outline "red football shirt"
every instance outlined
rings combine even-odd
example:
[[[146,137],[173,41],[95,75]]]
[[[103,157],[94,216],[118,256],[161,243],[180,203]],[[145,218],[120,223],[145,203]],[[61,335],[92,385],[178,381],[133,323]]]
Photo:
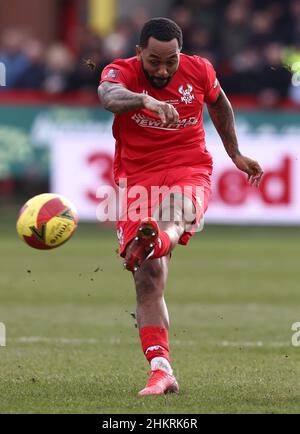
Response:
[[[114,176],[117,184],[120,177],[127,178],[129,184],[137,182],[141,177],[145,177],[145,173],[158,172],[175,167],[196,167],[204,173],[210,174],[212,170],[212,158],[205,146],[205,136],[202,117],[204,103],[214,102],[220,92],[220,88],[214,68],[208,60],[200,57],[181,54],[179,67],[169,83],[164,89],[158,89],[152,86],[144,74],[140,61],[135,57],[127,59],[118,59],[103,69],[100,81],[108,81],[122,84],[131,91],[138,93],[146,93],[158,100],[167,102],[174,105],[180,117],[178,122],[165,126],[155,114],[145,109],[128,111],[122,114],[115,114],[113,126],[113,134],[116,141],[116,146],[114,166]]]

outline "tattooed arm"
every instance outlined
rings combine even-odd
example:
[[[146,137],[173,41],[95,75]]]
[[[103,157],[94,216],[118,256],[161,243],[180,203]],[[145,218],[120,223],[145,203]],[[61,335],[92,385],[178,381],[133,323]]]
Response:
[[[232,108],[230,103],[225,94],[222,88],[216,101],[212,104],[208,104],[207,106],[209,114],[217,131],[230,158],[234,158],[238,155],[240,155],[240,152],[238,148],[238,143],[235,130],[234,116]]]
[[[144,102],[146,95],[132,92],[125,88],[123,85],[115,83],[105,81],[98,87],[98,95],[105,109],[114,113],[121,113],[125,112],[129,110],[133,110],[140,109],[144,107],[145,102]]]
[[[259,185],[263,172],[258,162],[251,159],[241,154],[239,150],[235,129],[235,124],[233,111],[230,103],[222,89],[221,90],[216,102],[207,105],[209,114],[218,133],[222,141],[227,153],[237,167],[241,170],[248,174],[248,179],[252,185]]]
[[[118,113],[120,114],[132,110],[136,110],[145,108],[158,115],[162,122],[167,125],[177,121],[179,117],[177,110],[170,104],[156,100],[150,96],[145,94],[132,92],[120,84],[105,81],[98,87],[98,95],[105,109],[114,113]]]

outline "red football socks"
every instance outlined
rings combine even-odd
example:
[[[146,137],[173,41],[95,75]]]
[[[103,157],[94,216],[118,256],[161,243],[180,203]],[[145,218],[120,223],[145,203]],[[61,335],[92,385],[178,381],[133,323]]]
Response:
[[[148,360],[149,364],[153,358],[158,357],[162,357],[166,359],[170,362],[169,357],[168,330],[164,328],[157,326],[146,326],[141,328],[139,332],[142,348],[146,358]]]
[[[156,244],[154,249],[154,253],[149,257],[152,259],[159,258],[165,256],[169,253],[171,246],[171,241],[169,235],[164,231],[160,231],[159,234],[159,238]]]

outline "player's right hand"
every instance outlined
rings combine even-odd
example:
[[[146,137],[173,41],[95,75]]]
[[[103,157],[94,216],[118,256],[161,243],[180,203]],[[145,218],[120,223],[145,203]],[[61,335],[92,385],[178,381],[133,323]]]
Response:
[[[167,104],[169,103],[159,101],[152,97],[148,95],[145,95],[144,102],[144,108],[145,108],[154,113],[157,114],[163,123],[166,126],[172,123],[176,123],[177,122],[179,118],[179,114],[172,104]]]

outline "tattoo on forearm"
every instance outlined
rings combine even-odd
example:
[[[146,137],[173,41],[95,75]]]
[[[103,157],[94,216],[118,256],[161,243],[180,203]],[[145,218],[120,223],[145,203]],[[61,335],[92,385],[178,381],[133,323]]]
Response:
[[[132,92],[120,85],[108,82],[103,82],[98,89],[98,94],[104,108],[114,113],[122,113],[131,110],[135,110],[143,107],[143,96],[144,95]]]
[[[207,105],[208,111],[214,125],[217,131],[220,136],[227,153],[232,158],[240,154],[238,147],[238,143],[236,135],[235,128],[234,114],[231,105],[222,89],[217,100],[214,104]]]

